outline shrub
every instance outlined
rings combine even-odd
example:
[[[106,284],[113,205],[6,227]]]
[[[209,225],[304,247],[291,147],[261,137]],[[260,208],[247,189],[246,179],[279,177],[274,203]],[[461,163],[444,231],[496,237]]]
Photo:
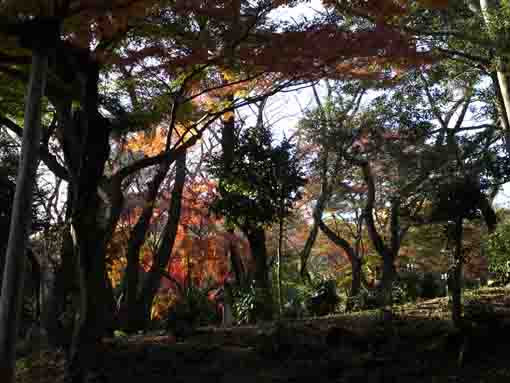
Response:
[[[372,310],[381,307],[382,297],[382,290],[379,286],[375,288],[364,289],[356,296],[348,298],[352,301],[351,311]],[[394,304],[403,304],[411,300],[406,290],[406,285],[399,281],[394,281],[392,289],[392,299]]]
[[[337,305],[341,302],[336,290],[336,282],[333,280],[327,280],[318,284],[314,293],[307,301],[307,308],[309,312],[313,315],[320,316],[330,314],[336,311]]]
[[[257,301],[257,293],[253,280],[249,285],[245,286],[237,287],[232,287],[233,303],[233,315],[234,319],[237,324],[247,324],[255,322],[257,317],[256,313]]]
[[[488,241],[487,252],[489,263],[489,271],[495,275],[497,284],[504,285],[510,283],[510,220],[507,220],[500,224],[495,232],[489,236]]]
[[[441,295],[440,287],[438,283],[438,282],[434,276],[434,274],[427,272],[428,273],[424,273],[423,277],[422,286],[422,292],[421,296],[424,298],[430,299],[435,298]]]
[[[420,276],[416,271],[407,271],[399,274],[399,284],[401,288],[405,291],[406,300],[414,301],[421,296],[422,290],[422,284]]]
[[[185,323],[192,327],[210,324],[218,321],[219,320],[216,308],[213,302],[209,299],[206,291],[195,287],[192,287],[187,289],[185,294],[169,311],[167,319],[167,328],[173,330]]]

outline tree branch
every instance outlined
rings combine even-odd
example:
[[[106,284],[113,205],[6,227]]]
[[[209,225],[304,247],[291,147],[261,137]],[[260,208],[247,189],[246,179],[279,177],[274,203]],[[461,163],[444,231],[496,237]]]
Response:
[[[56,176],[67,181],[69,180],[69,175],[67,169],[60,164],[55,156],[51,154],[46,146],[41,145],[40,150],[40,157],[43,162]],[[0,125],[2,125],[14,133],[21,138],[23,135],[23,129],[18,125],[7,117],[0,115]]]

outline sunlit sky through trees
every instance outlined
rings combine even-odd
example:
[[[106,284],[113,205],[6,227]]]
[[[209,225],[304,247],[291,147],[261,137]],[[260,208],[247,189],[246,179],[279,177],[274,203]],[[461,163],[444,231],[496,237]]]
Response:
[[[309,86],[304,85],[282,92],[270,97],[264,111],[264,119],[265,123],[271,126],[274,132],[274,137],[278,140],[292,135],[295,130],[297,124],[302,117],[304,112],[316,107],[312,89]],[[298,22],[304,18],[311,18],[325,12],[320,0],[312,0],[304,4],[302,3],[294,7],[284,7],[272,12],[269,16],[277,20],[288,22]],[[496,197],[494,202],[496,206],[510,208],[510,184],[505,184]],[[255,124],[258,111],[256,107],[252,105],[239,110],[239,114],[248,126]],[[368,103],[372,98],[376,97],[377,93],[371,92],[366,97],[364,103]],[[324,95],[324,88],[319,85],[317,87],[320,96]],[[466,121],[470,121],[469,112]]]

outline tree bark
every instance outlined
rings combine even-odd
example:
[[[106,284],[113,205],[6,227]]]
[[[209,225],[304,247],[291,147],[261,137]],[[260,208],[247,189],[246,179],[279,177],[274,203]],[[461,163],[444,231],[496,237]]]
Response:
[[[77,262],[80,291],[80,306],[75,326],[71,348],[68,359],[67,379],[74,383],[82,382],[95,367],[101,356],[100,342],[107,328],[106,322],[111,316],[104,291],[108,288],[105,278],[106,272],[105,258],[107,241],[106,235],[110,227],[110,210],[99,194],[105,165],[110,152],[109,140],[110,123],[98,113],[98,95],[99,65],[85,55],[76,58],[77,77],[81,84],[81,109],[75,113],[74,118],[70,119],[68,114],[63,115],[65,119],[65,140],[64,150],[71,175],[72,197],[71,233],[73,240],[74,252]]]
[[[136,318],[138,308],[137,303],[138,297],[140,265],[140,250],[143,245],[150,223],[153,214],[155,201],[159,188],[167,173],[169,168],[168,162],[161,164],[156,174],[149,184],[147,195],[142,213],[137,222],[131,231],[128,243],[127,260],[127,264],[125,276],[127,284],[126,293],[126,308],[121,308],[120,312],[125,312],[127,316],[127,323],[122,324],[123,328],[130,332],[137,330],[138,326]]]
[[[364,217],[367,227],[369,237],[375,249],[382,259],[383,263],[382,289],[381,304],[385,306],[392,306],[392,287],[395,275],[395,271],[394,262],[400,246],[400,230],[398,217],[399,211],[399,199],[392,200],[391,217],[391,247],[386,246],[375,225],[373,214],[375,202],[375,182],[368,162],[363,162],[361,165],[365,182],[368,189],[367,194],[367,200],[364,211]]]
[[[314,220],[308,236],[303,249],[301,253],[300,261],[300,274],[303,282],[311,283],[311,277],[308,271],[308,261],[310,257],[312,249],[317,237],[319,228],[318,223]]]
[[[247,237],[250,247],[252,255],[255,261],[255,270],[254,275],[255,285],[257,292],[260,296],[258,297],[259,301],[256,308],[257,319],[270,320],[273,318],[273,302],[271,288],[269,281],[266,241],[264,228],[258,227],[253,228],[244,228],[243,230]]]
[[[161,276],[161,271],[166,268],[172,252],[176,238],[181,211],[182,197],[186,176],[186,151],[177,159],[176,166],[176,173],[174,185],[172,192],[168,214],[168,220],[163,231],[162,237],[160,241],[160,245],[154,257],[152,266],[144,279],[138,300],[137,306],[136,329],[145,329],[150,321],[150,315],[153,301],[160,286]]]
[[[25,119],[23,133],[22,156],[17,177],[16,190],[13,205],[4,272],[4,276],[2,280],[2,291],[0,303],[0,372],[3,382],[9,383],[14,381],[15,355],[15,346],[17,335],[19,318],[23,293],[23,274],[25,267],[25,256],[31,223],[31,214],[33,193],[36,171],[39,159],[39,150],[41,135],[41,105],[45,90],[48,65],[48,53],[34,50],[32,54],[32,63],[25,107]]]
[[[283,248],[284,219],[280,215],[279,224],[278,246],[277,253],[277,268],[276,272],[277,286],[278,312],[280,319],[282,316],[283,303],[282,300],[282,287],[281,272],[282,266],[281,268],[281,263]]]
[[[351,245],[348,241],[338,235],[332,230],[321,220],[319,222],[319,226],[321,230],[328,238],[331,241],[336,245],[343,249],[347,255],[351,264],[352,275],[350,297],[354,297],[359,294],[361,288],[362,272],[362,260],[360,256],[357,252]],[[347,305],[347,310],[351,310],[352,298]]]
[[[69,226],[64,227],[62,243],[60,252],[61,264],[56,268],[54,281],[51,287],[47,313],[42,317],[42,325],[49,337],[49,341],[51,345],[64,347],[67,351],[70,345],[73,323],[63,323],[61,320],[65,311],[70,310],[74,314],[74,307],[68,307],[68,301],[73,300],[73,296],[77,296],[79,290],[79,286],[77,280],[77,270],[76,261],[73,251],[73,244]],[[68,210],[70,215],[70,208]]]
[[[496,80],[495,84],[496,88],[496,93],[498,100],[498,111],[501,115],[502,124],[504,129],[505,143],[507,154],[510,155],[510,84],[509,77],[504,67],[506,59],[498,56],[496,59]],[[493,13],[499,12],[500,1],[480,0],[480,13],[492,39],[498,39],[491,25],[492,21],[490,15]]]
[[[231,267],[234,272],[237,286],[243,286],[247,281],[247,277],[246,272],[237,243],[233,229],[228,229],[228,240],[227,244],[230,255],[230,263]]]
[[[463,217],[456,218],[455,226],[454,241],[455,241],[454,260],[451,279],[452,283],[451,294],[452,292],[452,321],[457,328],[462,328],[462,291],[463,257],[462,253],[463,231]]]
[[[301,259],[300,272],[301,278],[305,281],[310,282],[310,276],[307,269],[308,260],[310,257],[313,246],[316,240],[319,228],[319,224],[322,218],[322,215],[329,197],[329,192],[327,184],[327,180],[323,180],[322,188],[321,193],[314,208],[313,215],[313,223],[301,255]],[[325,177],[328,175],[324,172],[322,176]]]

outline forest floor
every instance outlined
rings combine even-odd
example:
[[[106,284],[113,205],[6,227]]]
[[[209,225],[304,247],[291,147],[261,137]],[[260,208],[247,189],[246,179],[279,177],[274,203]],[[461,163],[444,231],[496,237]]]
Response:
[[[217,382],[226,383],[309,382],[315,379],[321,382],[405,383],[428,382],[510,383],[510,289],[495,288],[468,292],[465,296],[465,315],[469,329],[462,335],[452,327],[449,317],[448,299],[441,298],[395,307],[391,325],[382,320],[381,311],[374,311],[299,320],[293,320],[229,328],[201,328],[191,337],[176,342],[174,337],[158,333],[108,339],[104,343],[104,357],[98,363],[106,382],[147,382],[150,378],[174,383]],[[18,360],[18,383],[62,383],[64,364],[62,353],[42,351],[36,355]]]

